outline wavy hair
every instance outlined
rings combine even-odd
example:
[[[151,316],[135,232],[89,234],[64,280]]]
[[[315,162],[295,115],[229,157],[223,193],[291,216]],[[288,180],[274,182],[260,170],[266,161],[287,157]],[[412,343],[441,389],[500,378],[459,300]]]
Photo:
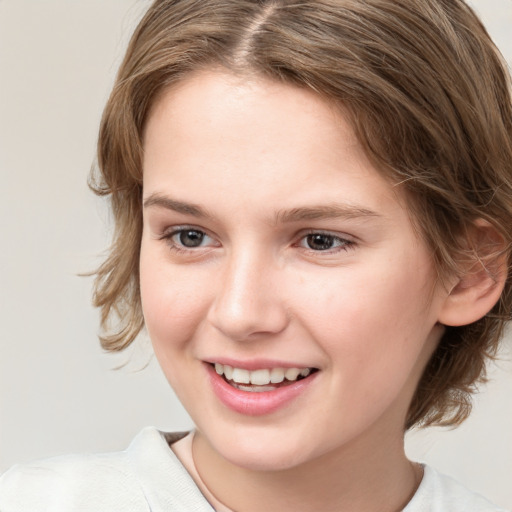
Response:
[[[461,0],[157,0],[152,4],[133,34],[102,118],[98,146],[97,167],[91,175],[90,186],[99,195],[109,195],[116,229],[108,256],[96,273],[94,304],[101,309],[102,346],[109,351],[121,351],[133,341],[144,326],[140,298],[138,266],[142,229],[142,135],[149,111],[161,93],[193,71],[219,66],[233,73],[253,73],[283,83],[310,89],[347,111],[357,135],[371,160],[384,175],[405,189],[414,222],[430,250],[440,277],[459,271],[460,260],[469,257],[465,235],[477,218],[490,222],[510,248],[512,219],[512,107],[509,76],[506,65],[476,14]],[[495,354],[506,322],[510,317],[512,298],[509,255],[507,284],[498,303],[484,318],[468,326],[448,328],[424,372],[409,410],[405,428],[420,424],[454,425],[463,422],[471,410],[470,394],[485,379],[486,360]]]

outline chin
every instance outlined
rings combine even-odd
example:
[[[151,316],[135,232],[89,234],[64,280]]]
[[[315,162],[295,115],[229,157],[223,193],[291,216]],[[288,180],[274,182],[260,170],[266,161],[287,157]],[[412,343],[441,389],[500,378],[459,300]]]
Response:
[[[247,470],[254,471],[268,472],[275,471],[283,471],[291,469],[301,465],[304,461],[297,450],[273,452],[267,449],[254,450],[248,451],[239,449],[236,453],[232,450],[223,450],[224,453],[219,454],[232,464]]]
[[[209,436],[209,441],[217,453],[231,464],[252,471],[283,471],[299,466],[311,458],[312,454],[308,454],[308,448],[302,436],[295,436],[289,432],[284,432],[270,428],[270,432],[265,429],[255,429],[255,432],[241,432],[234,434],[232,430],[229,436],[223,437]]]

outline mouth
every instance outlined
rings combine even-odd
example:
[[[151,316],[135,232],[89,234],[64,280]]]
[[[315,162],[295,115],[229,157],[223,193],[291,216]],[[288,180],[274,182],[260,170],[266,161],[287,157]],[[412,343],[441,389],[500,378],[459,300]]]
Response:
[[[250,370],[233,367],[226,364],[214,363],[210,363],[217,374],[222,377],[225,382],[234,388],[243,391],[257,393],[273,391],[293,384],[299,381],[303,380],[317,372],[317,368],[308,367],[300,368],[293,367],[289,368],[284,368],[280,367]]]

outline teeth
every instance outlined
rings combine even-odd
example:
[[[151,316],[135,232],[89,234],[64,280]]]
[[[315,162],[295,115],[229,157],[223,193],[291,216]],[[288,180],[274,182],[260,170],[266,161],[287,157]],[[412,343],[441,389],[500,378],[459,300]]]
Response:
[[[254,385],[268,385],[270,382],[270,371],[267,369],[261,369],[263,370],[258,370],[250,372],[250,383]]]
[[[280,383],[284,381],[285,377],[285,373],[284,369],[280,368],[273,368],[270,372],[270,382],[273,383]]]
[[[285,376],[287,380],[292,381],[296,380],[299,375],[301,370],[300,370],[297,368],[287,368],[285,372]]]
[[[302,370],[301,369],[300,375],[303,377],[307,377],[311,372],[310,368],[306,368]]]
[[[232,380],[237,383],[242,384],[249,384],[250,382],[250,376],[251,372],[248,372],[250,371],[244,369],[234,368],[233,371],[232,376]]]
[[[215,370],[217,374],[224,375],[227,380],[232,381],[237,384],[245,385],[266,386],[270,384],[277,384],[283,382],[285,379],[289,381],[296,381],[299,376],[306,377],[311,373],[311,368],[283,368],[261,369],[251,371],[238,368],[234,368],[228,365],[223,365],[219,363],[215,363]],[[246,391],[251,386],[235,386]],[[261,391],[275,389],[271,385],[269,389],[261,389]]]
[[[233,383],[233,386],[243,391],[256,392],[272,391],[276,389],[274,386],[256,386],[239,384]]]
[[[232,367],[228,365],[224,365],[224,373],[225,377],[229,380],[232,380],[233,372],[233,367]]]

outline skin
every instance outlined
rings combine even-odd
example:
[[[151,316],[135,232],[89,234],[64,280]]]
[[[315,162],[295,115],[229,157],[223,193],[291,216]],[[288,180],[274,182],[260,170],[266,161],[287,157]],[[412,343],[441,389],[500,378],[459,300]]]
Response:
[[[197,470],[213,495],[233,510],[329,511],[333,510],[384,511],[400,510],[414,493],[422,472],[406,459],[403,449],[404,420],[417,382],[444,329],[439,324],[448,294],[438,282],[429,253],[414,230],[401,190],[388,182],[368,160],[343,114],[310,91],[256,77],[238,77],[212,69],[191,76],[163,94],[149,116],[144,139],[144,225],[140,259],[141,294],[145,321],[158,359],[167,378],[198,428],[193,450]],[[222,356],[245,362],[257,359],[288,361],[297,366],[319,368],[314,380],[297,399],[271,414],[250,417],[230,410],[213,393],[204,364]],[[190,229],[204,234],[200,246],[185,248],[179,230]],[[307,235],[320,232],[331,247],[320,251]]]

